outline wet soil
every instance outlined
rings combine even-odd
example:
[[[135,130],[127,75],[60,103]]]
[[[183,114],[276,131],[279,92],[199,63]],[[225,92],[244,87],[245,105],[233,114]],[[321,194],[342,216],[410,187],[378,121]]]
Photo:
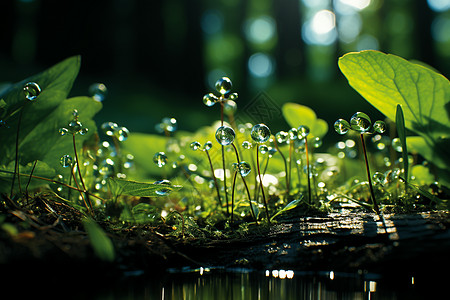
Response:
[[[13,233],[0,229],[0,268],[12,276],[40,275],[55,279],[64,274],[63,278],[76,277],[82,272],[86,276],[118,276],[123,273],[138,270],[157,272],[170,268],[210,266],[239,267],[255,269],[330,270],[349,272],[368,271],[383,274],[441,272],[450,266],[450,214],[446,211],[434,211],[381,216],[361,211],[346,211],[323,216],[295,217],[270,225],[251,225],[245,230],[235,228],[239,234],[222,235],[216,238],[206,234],[200,237],[194,235],[178,236],[171,235],[172,227],[168,225],[115,227],[107,222],[99,222],[113,242],[116,252],[115,262],[105,262],[96,257],[86,232],[81,224],[82,215],[72,207],[56,202],[41,201],[40,207],[17,209],[4,209],[3,213],[6,217],[2,224],[13,224],[18,231]],[[234,229],[228,229],[229,234]]]

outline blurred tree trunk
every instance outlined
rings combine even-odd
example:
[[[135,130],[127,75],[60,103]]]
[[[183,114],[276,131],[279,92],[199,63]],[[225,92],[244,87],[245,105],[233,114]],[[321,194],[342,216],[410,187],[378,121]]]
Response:
[[[278,1],[274,1],[274,11],[277,27],[278,43],[276,51],[276,64],[279,78],[284,78],[298,75],[303,73],[305,69],[305,61],[304,46],[301,35],[302,19],[300,13],[300,5],[298,0],[280,0]]]

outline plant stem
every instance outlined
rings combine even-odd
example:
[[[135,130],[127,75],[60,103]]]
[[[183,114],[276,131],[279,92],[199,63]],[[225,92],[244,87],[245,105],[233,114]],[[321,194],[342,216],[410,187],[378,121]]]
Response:
[[[27,202],[29,197],[28,192],[28,188],[32,178],[32,174],[33,174],[37,163],[37,159],[36,161],[35,159],[34,164],[30,173],[30,175],[27,183],[25,188],[25,192],[27,200]]]
[[[224,187],[225,198],[226,204],[226,209],[228,215],[229,213],[228,195],[227,192],[226,173],[225,153],[225,150],[223,145],[221,146],[222,156],[223,169]],[[221,96],[219,100],[220,101],[221,113],[221,126],[223,126],[224,122],[224,109],[223,96]]]
[[[19,115],[17,129],[16,135],[15,150],[15,162],[14,175],[12,179],[11,190],[10,197],[12,200],[13,194],[15,181],[16,175],[17,177],[20,194],[22,194],[19,171],[19,162],[18,158],[19,150],[19,139],[20,127],[23,111],[23,109],[21,109]]]
[[[312,199],[311,191],[310,168],[309,156],[308,152],[308,148],[307,137],[305,137],[305,149],[306,159],[307,175],[308,193],[308,201],[309,205],[311,205]]]
[[[248,196],[251,212],[253,217],[254,217],[256,223],[257,221],[256,215],[253,209],[253,207],[251,201],[251,197],[249,189],[246,181],[244,176],[240,173],[242,179]],[[236,146],[235,146],[233,142],[232,144],[235,151],[236,156],[238,164],[240,163],[240,159],[238,151]],[[234,193],[234,189],[233,187],[233,191]]]
[[[237,172],[239,171],[235,171],[234,174],[232,186],[232,194],[231,211],[231,216],[230,223],[233,223],[234,205],[234,199],[235,189],[235,185],[237,176]]]
[[[88,194],[81,174],[81,170],[78,157],[76,146],[76,143],[75,134],[72,134],[73,138],[74,153],[75,155],[76,163],[80,180],[83,188],[83,190],[89,203],[89,208],[87,205],[86,200],[82,197],[88,210],[91,211],[93,207]]]
[[[212,174],[212,175],[215,185],[216,190],[219,203],[220,207],[222,206],[222,202],[221,200],[219,187],[216,176],[215,177],[214,169],[211,158],[210,157],[208,150],[205,150],[210,166]]]
[[[364,155],[366,168],[368,179],[371,196],[372,200],[373,208],[378,215],[380,215],[378,204],[377,204],[374,192],[372,183],[371,178],[368,160],[367,155],[365,141],[364,136],[362,133],[360,134],[362,146]]]
[[[273,140],[274,141],[274,145],[277,150],[280,154],[283,160],[285,169],[286,188],[286,195],[289,195],[290,186],[289,182],[288,171],[287,163],[286,159],[284,155],[279,148],[275,137]]]
[[[265,208],[267,220],[270,225],[271,221],[270,223],[270,217],[268,209],[268,207],[265,195],[262,178],[261,175],[259,163],[259,151],[258,147],[254,147],[256,148],[256,161],[258,173],[260,184],[261,189],[263,198],[263,201]]]
[[[82,199],[87,210],[90,211],[90,209],[83,194],[83,192],[86,190],[81,190],[81,189],[76,179],[76,176],[74,172],[74,166],[70,166],[71,174],[77,187],[77,189],[80,193]]]
[[[291,180],[292,168],[292,156],[294,140],[290,140],[289,147],[289,173],[285,175],[288,177],[287,182],[288,182],[287,186],[287,190],[289,193],[290,189]]]

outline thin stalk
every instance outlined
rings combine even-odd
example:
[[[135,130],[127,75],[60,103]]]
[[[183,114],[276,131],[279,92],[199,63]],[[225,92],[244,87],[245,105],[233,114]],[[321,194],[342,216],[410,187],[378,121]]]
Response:
[[[37,179],[46,181],[57,184],[61,185],[70,189],[73,190],[80,192],[84,192],[82,190],[67,184],[66,183],[51,179],[34,175],[20,173],[21,176],[29,176],[33,178],[33,179]],[[104,202],[105,202],[105,199],[88,192],[90,196],[92,196]],[[14,174],[13,172],[4,170],[0,170],[0,172],[10,174]]]
[[[286,177],[285,175],[286,183],[286,195],[289,195],[290,186],[289,181],[288,172],[288,168],[286,159],[284,155],[279,148],[276,139],[277,138],[273,139],[275,148],[277,149],[278,153],[280,153],[280,154],[282,158],[284,163],[285,171]]]
[[[74,153],[75,155],[76,163],[80,180],[81,184],[82,184],[83,190],[89,203],[89,205],[88,210],[92,210],[93,207],[88,194],[87,191],[86,187],[81,174],[81,170],[78,157],[76,146],[75,134],[72,134],[73,138]],[[86,202],[83,196],[83,199],[85,202],[86,205]]]
[[[83,193],[86,190],[81,190],[81,189],[76,179],[76,176],[74,172],[74,166],[71,166],[70,171],[71,169],[71,174],[73,178],[76,185],[78,191],[79,191],[85,206],[86,207],[89,212],[90,210],[90,209],[84,196]]]
[[[19,150],[19,140],[20,126],[23,113],[23,109],[21,109],[19,115],[17,129],[16,135],[15,150],[15,160],[14,175],[12,179],[11,190],[10,197],[12,200],[13,194],[15,181],[16,175],[17,177],[20,194],[22,194],[19,171],[19,162],[18,158]]]
[[[305,151],[306,157],[307,175],[308,193],[308,202],[310,206],[312,201],[311,189],[310,170],[310,166],[308,150],[308,146],[307,137],[305,137]]]
[[[362,146],[364,155],[366,168],[368,179],[371,196],[373,205],[373,208],[378,215],[380,215],[378,204],[377,204],[374,192],[372,183],[371,178],[368,160],[367,155],[365,141],[364,136],[362,133],[360,134]]]
[[[234,174],[232,186],[232,195],[231,212],[231,216],[230,223],[233,223],[234,206],[234,201],[235,187],[237,175],[237,171],[235,171]]]
[[[241,175],[243,174],[240,174],[243,181],[244,185],[246,189],[247,194],[249,201],[251,211],[252,215],[254,218],[257,223],[257,220],[256,215],[253,209],[253,207],[251,201],[251,197],[249,189],[246,181],[244,176]],[[240,159],[238,151],[236,146],[235,146],[233,142],[232,144],[235,151],[236,156],[238,164],[240,163]],[[233,194],[234,192],[234,187],[233,189]]]
[[[259,154],[258,147],[256,147],[256,161],[258,173],[263,199],[264,204],[267,218],[268,223],[270,224],[270,217],[267,203],[263,186],[263,183],[260,170],[259,161]]]
[[[223,145],[221,146],[222,156],[223,169],[224,187],[225,198],[226,204],[226,209],[228,215],[229,213],[228,195],[227,192],[226,173],[225,151],[225,150]],[[219,100],[220,101],[221,113],[221,126],[223,126],[224,122],[224,109],[223,96],[221,96]]]
[[[35,160],[34,164],[30,173],[30,175],[27,183],[25,188],[25,192],[27,200],[28,200],[29,197],[28,192],[28,188],[32,178],[32,173],[33,175],[37,162],[37,160]]]
[[[215,185],[216,190],[219,203],[220,207],[222,207],[222,202],[221,200],[219,187],[216,176],[215,177],[214,169],[211,158],[210,157],[208,150],[205,150],[210,166],[212,174],[212,175]]]
[[[292,140],[290,140],[289,151],[289,173],[285,175],[288,177],[287,183],[288,181],[287,190],[290,191],[291,178],[292,170],[292,156],[294,141]]]

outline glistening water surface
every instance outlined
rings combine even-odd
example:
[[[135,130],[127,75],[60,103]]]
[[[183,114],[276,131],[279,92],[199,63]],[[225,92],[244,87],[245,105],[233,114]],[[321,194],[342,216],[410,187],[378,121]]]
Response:
[[[127,277],[112,287],[100,290],[94,293],[90,292],[90,298],[97,299],[225,299],[348,299],[431,299],[429,292],[436,288],[424,281],[425,277],[405,275],[388,278],[362,271],[355,273],[343,273],[331,271],[321,272],[302,272],[290,270],[277,270],[255,271],[243,269],[210,269],[206,268],[190,269],[186,268],[179,270],[171,270],[157,276],[146,277],[139,272],[129,273]]]

